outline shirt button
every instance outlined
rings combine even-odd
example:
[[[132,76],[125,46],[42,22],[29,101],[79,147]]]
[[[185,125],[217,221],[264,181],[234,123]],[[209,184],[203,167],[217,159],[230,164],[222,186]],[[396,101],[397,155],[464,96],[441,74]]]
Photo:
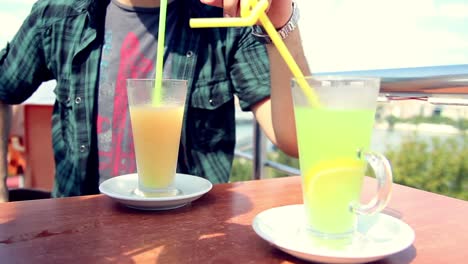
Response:
[[[214,105],[214,103],[215,103],[213,99],[209,99],[209,103],[212,105]]]
[[[82,100],[81,97],[76,97],[75,99],[75,103],[78,104],[80,104]]]
[[[194,54],[192,50],[191,52],[190,49],[186,54],[186,56],[187,58],[191,58],[193,55]]]
[[[79,151],[82,153],[86,151],[86,146],[84,145],[82,145],[79,147]]]

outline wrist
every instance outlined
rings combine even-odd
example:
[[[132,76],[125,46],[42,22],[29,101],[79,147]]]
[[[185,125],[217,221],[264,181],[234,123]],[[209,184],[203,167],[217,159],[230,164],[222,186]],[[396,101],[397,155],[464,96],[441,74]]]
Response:
[[[279,29],[283,27],[287,24],[291,17],[293,12],[293,1],[289,0],[276,0],[271,3],[268,11],[267,14],[274,27],[277,29]]]
[[[291,12],[285,24],[278,29],[277,27],[277,31],[279,35],[283,40],[285,39],[297,28],[299,19],[299,10],[297,6],[297,3],[289,1],[291,5],[290,7],[292,11]],[[253,28],[252,35],[259,41],[265,44],[271,44],[272,42],[271,38],[270,37],[267,33],[262,27],[258,25],[254,25]],[[275,1],[278,2],[280,1]]]

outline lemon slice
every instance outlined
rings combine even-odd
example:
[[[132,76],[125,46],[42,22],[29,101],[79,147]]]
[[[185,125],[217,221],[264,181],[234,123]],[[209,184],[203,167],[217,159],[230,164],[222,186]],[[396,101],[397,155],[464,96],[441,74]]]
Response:
[[[362,160],[347,158],[342,159],[328,160],[319,162],[310,168],[303,176],[303,192],[304,202],[307,208],[306,213],[309,225],[316,231],[325,233],[334,234],[344,233],[348,232],[352,229],[355,218],[350,209],[350,205],[359,200],[362,182],[366,166],[366,162]]]
[[[341,178],[346,177],[350,177],[357,174],[363,175],[365,168],[365,161],[356,159],[346,158],[340,158],[340,159],[320,161],[309,169],[303,176],[304,177],[303,182],[306,187],[311,187],[316,184],[320,180],[325,180],[322,178],[326,176],[326,177],[333,182]]]

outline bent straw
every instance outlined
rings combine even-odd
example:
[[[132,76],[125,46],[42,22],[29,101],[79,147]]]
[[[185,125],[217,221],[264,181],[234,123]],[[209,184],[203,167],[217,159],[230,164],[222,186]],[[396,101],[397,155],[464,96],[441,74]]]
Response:
[[[190,26],[195,28],[202,27],[235,27],[252,26],[259,20],[286,63],[294,76],[299,86],[302,90],[310,105],[316,107],[320,105],[317,97],[313,90],[309,85],[304,76],[301,70],[271,22],[265,12],[268,6],[268,0],[249,0],[247,4],[241,4],[241,17],[237,18],[204,18],[190,19]],[[248,9],[252,6],[252,10]]]
[[[214,18],[202,18],[190,19],[190,27],[195,28],[220,27],[242,27],[251,26],[255,24],[258,20],[260,15],[266,11],[268,7],[268,0],[262,0],[256,4],[258,5],[253,6],[252,10],[248,10],[252,3],[252,0],[251,0],[246,4],[242,4],[241,9],[241,17],[236,17]]]
[[[153,90],[152,101],[152,105],[156,106],[160,105],[162,100],[162,90],[163,68],[164,49],[165,37],[166,22],[167,6],[167,0],[160,0],[160,13],[158,33],[157,53],[155,69],[155,85]]]

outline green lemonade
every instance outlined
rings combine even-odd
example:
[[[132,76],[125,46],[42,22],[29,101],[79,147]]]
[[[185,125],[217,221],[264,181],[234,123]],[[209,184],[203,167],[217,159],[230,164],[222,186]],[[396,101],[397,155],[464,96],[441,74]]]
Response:
[[[330,234],[343,234],[353,230],[355,222],[355,216],[350,209],[350,203],[359,202],[362,182],[367,164],[363,159],[359,159],[357,154],[360,149],[369,150],[372,128],[374,120],[374,110],[349,110],[315,109],[303,107],[295,107],[295,113],[298,136],[304,203],[306,208],[306,215],[309,226],[313,231]]]

